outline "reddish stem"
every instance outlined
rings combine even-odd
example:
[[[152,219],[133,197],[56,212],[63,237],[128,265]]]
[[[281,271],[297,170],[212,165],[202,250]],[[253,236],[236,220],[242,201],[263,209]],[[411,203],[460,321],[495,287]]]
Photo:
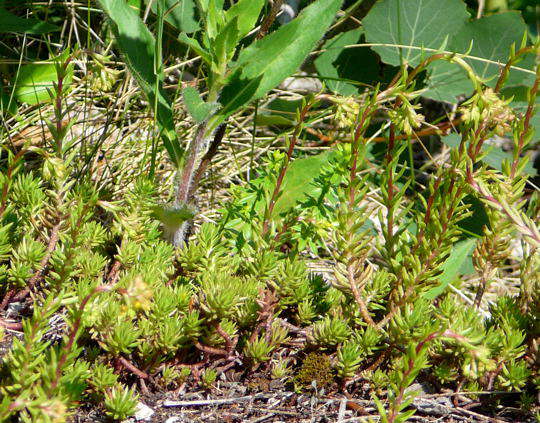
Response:
[[[269,231],[272,214],[276,203],[280,193],[281,187],[291,159],[297,141],[302,129],[303,123],[312,104],[306,104],[302,109],[300,113],[297,125],[292,135],[286,155],[281,167],[271,198],[265,213],[262,232],[263,237]]]
[[[511,169],[511,178],[514,178],[516,173],[519,162],[520,157],[524,144],[525,140],[525,136],[527,135],[530,125],[530,120],[534,114],[535,102],[538,90],[540,79],[540,66],[538,66],[536,72],[536,78],[534,83],[529,93],[529,101],[526,113],[524,118],[523,129],[520,134],[518,142],[517,151],[514,152],[514,158]]]
[[[118,358],[117,356],[117,361],[125,368],[141,379],[148,379],[149,375],[139,369],[132,363],[124,357],[123,356],[119,356]]]

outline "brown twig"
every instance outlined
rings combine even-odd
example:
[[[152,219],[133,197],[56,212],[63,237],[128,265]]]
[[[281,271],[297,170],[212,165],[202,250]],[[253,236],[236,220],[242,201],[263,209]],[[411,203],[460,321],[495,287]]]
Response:
[[[121,266],[121,262],[119,260],[115,260],[106,278],[106,281],[110,284],[114,284],[117,282]]]
[[[264,37],[268,32],[271,26],[275,20],[280,10],[284,0],[274,0],[273,4],[269,13],[264,19],[260,26],[260,28],[257,34],[256,39],[260,39]]]
[[[218,348],[207,346],[202,344],[198,341],[197,340],[194,344],[196,348],[205,353],[210,354],[225,356],[229,355],[228,351]]]
[[[0,311],[3,311],[10,302],[11,297],[15,294],[15,290],[12,289],[7,291],[1,303],[0,304]]]
[[[228,355],[230,355],[236,344],[237,338],[233,341],[230,337],[222,328],[218,322],[213,322],[212,325],[218,334],[224,339],[225,343],[225,349]]]
[[[256,301],[261,308],[259,311],[258,321],[256,326],[249,338],[249,343],[253,343],[260,333],[263,328],[269,326],[269,322],[272,320],[273,314],[274,309],[278,301],[274,293],[269,289],[267,289],[264,294],[264,299]],[[262,291],[261,296],[262,298]]]
[[[120,356],[115,359],[118,361],[119,365],[120,364],[126,369],[141,379],[148,379],[149,375],[139,369],[132,363],[124,357]]]
[[[44,257],[42,259],[39,266],[39,270],[36,270],[32,276],[29,280],[25,289],[19,293],[12,297],[11,302],[20,301],[28,296],[30,292],[37,284],[41,280],[45,273],[47,269],[48,264],[53,252],[55,249],[59,239],[59,233],[61,225],[61,222],[55,225],[52,229],[51,233]]]
[[[7,329],[17,331],[22,331],[23,328],[22,323],[23,322],[7,322],[2,319],[0,319],[0,326],[1,326]]]

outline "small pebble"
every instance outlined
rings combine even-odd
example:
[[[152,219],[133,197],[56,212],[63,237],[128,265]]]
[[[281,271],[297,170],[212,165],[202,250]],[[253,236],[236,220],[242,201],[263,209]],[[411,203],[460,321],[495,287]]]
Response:
[[[149,407],[143,403],[142,402],[138,402],[136,406],[136,411],[134,416],[136,421],[142,421],[149,420],[154,413],[155,413],[154,410]]]

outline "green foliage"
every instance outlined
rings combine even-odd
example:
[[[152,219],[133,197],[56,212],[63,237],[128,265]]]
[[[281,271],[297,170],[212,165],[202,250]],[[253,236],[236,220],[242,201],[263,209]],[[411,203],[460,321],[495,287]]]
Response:
[[[211,389],[213,386],[217,378],[217,371],[214,369],[206,369],[203,373],[201,377],[201,385],[206,389]]]
[[[53,90],[54,84],[61,75],[64,79],[63,84],[64,90],[68,89],[73,77],[73,65],[69,65],[62,76],[59,64],[66,60],[70,51],[66,51],[60,55],[49,60],[45,63],[37,64],[28,64],[21,67],[17,74],[15,81],[13,82],[14,88],[14,97],[20,102],[24,102],[33,105],[46,101],[51,100],[51,91]]]
[[[442,6],[437,0],[420,0],[412,8],[408,3],[397,0],[383,0],[373,7],[363,21],[367,42],[372,43],[393,44],[397,46],[375,46],[374,50],[380,55],[382,60],[393,65],[399,65],[404,62],[412,66],[417,66],[428,54],[424,53],[423,48],[428,48],[436,50],[444,46],[448,41],[448,37],[459,32],[462,25],[469,17],[464,2],[457,0],[446,1]]]
[[[223,107],[220,113],[223,119],[245,104],[261,97],[296,70],[332,21],[342,2],[338,0],[323,1],[319,0],[307,7],[302,12],[295,20],[245,49],[241,51],[224,88],[221,99]]]
[[[155,105],[156,119],[160,127],[163,143],[171,159],[176,166],[180,164],[184,153],[183,148],[180,144],[174,129],[174,123],[171,103],[162,86],[163,72],[156,64],[160,62],[161,58],[156,50],[156,42],[153,35],[131,7],[123,0],[118,1],[104,0],[99,3],[111,20],[119,48],[123,52],[126,63],[152,105]]]
[[[465,54],[470,57],[466,59],[478,77],[488,85],[494,88],[500,69],[498,63],[507,62],[509,50],[513,47],[520,46],[527,28],[518,12],[508,12],[485,17],[481,19],[465,23],[452,38],[445,49],[458,53]],[[473,88],[469,79],[463,71],[448,63],[441,62],[433,64],[427,95],[440,100],[454,102],[456,96],[460,93],[470,93]],[[529,85],[534,78],[534,62],[533,57],[527,56],[516,67],[520,68],[511,70],[507,81],[507,85]],[[485,60],[478,60],[474,58],[480,58]]]
[[[164,143],[180,172],[153,165],[152,179],[131,163],[134,155],[155,164],[158,152],[144,153],[127,135],[117,153],[73,135],[72,103],[82,91],[65,89],[80,82],[80,61],[67,53],[41,66],[34,62],[21,68],[15,90],[42,82],[52,105],[39,104],[40,118],[51,137],[38,145],[6,139],[0,157],[0,301],[11,313],[19,303],[22,332],[0,364],[0,421],[64,421],[83,403],[93,404],[117,421],[133,415],[138,399],[135,382],[151,391],[215,386],[217,378],[230,370],[249,378],[256,371],[302,389],[327,388],[336,382],[356,393],[358,378],[369,381],[382,421],[403,422],[412,416],[413,382],[428,380],[445,389],[519,392],[526,414],[534,412],[531,400],[538,387],[539,269],[538,195],[529,193],[537,84],[521,93],[519,109],[502,87],[532,82],[515,76],[534,73],[528,60],[539,48],[521,40],[522,23],[512,11],[468,22],[464,4],[457,0],[442,5],[420,0],[416,9],[405,2],[386,0],[376,3],[363,21],[363,30],[337,25],[314,64],[334,94],[320,93],[301,100],[280,99],[266,108],[281,119],[287,151],[274,150],[250,165],[249,183],[236,175],[228,188],[216,190],[230,198],[216,214],[206,212],[204,224],[196,213],[207,205],[189,189],[166,193],[162,181],[190,179],[189,163],[210,162],[206,153],[217,145],[210,138],[218,124],[265,94],[297,69],[334,20],[342,2],[317,0],[308,4],[290,24],[265,28],[270,11],[263,0],[154,2],[143,24],[143,4],[100,1],[110,18],[115,40],[130,70],[153,106]],[[192,54],[201,56],[197,85],[179,87],[189,120],[178,124],[178,135],[195,120],[196,134],[186,155],[175,129],[172,101],[165,92],[165,46],[195,67]],[[429,117],[420,95],[425,87],[429,96],[470,94],[445,125],[455,133],[439,137],[438,120]],[[162,239],[195,218],[197,224],[191,242],[174,246]],[[314,138],[344,141],[321,154],[304,153],[295,147]],[[473,216],[472,203],[484,205],[478,229],[471,235],[464,223]],[[494,135],[507,136],[513,151],[503,152],[487,145]],[[378,45],[355,56],[347,46],[365,41]],[[345,65],[355,57],[368,60],[364,74]],[[0,338],[20,323],[8,321],[2,310]],[[94,153],[100,150],[108,163],[93,174]],[[444,68],[460,77],[446,86],[441,82]],[[420,142],[430,156],[419,165],[415,153]],[[401,66],[380,68],[375,52],[388,64]],[[432,146],[420,132],[432,130]],[[254,138],[271,130],[254,127]],[[494,30],[500,30],[500,46],[494,42]],[[478,42],[470,50],[467,41],[473,35]],[[510,51],[509,66],[502,67],[492,61],[505,62]],[[119,65],[102,58],[101,67]],[[234,117],[235,126],[250,127]]]
[[[31,17],[27,18],[23,18],[13,14],[0,5],[0,32],[5,33],[11,32],[21,34],[33,34],[38,35],[60,30],[60,28],[56,26]]]
[[[123,420],[133,415],[134,413],[138,398],[133,389],[129,389],[125,387],[114,386],[110,391],[106,392],[104,403],[107,415],[114,420]]]

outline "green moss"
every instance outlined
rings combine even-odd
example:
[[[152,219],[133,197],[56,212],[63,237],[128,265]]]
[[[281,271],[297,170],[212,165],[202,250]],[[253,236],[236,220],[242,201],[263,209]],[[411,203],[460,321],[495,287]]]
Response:
[[[308,388],[312,386],[313,382],[315,382],[318,389],[330,385],[334,380],[334,373],[328,356],[323,354],[311,352],[306,356],[295,378],[296,383],[303,388]]]

